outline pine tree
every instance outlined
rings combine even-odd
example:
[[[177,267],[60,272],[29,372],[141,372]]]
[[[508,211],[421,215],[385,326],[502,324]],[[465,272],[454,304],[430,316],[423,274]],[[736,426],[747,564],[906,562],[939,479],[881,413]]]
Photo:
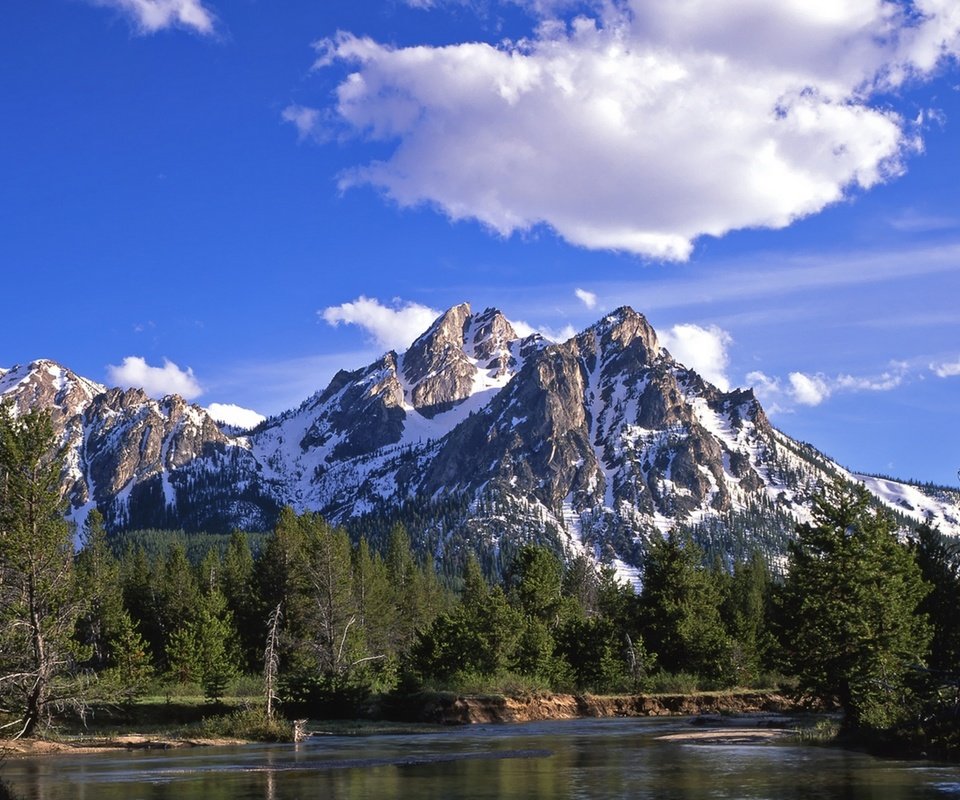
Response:
[[[392,650],[393,634],[397,625],[397,611],[386,565],[379,555],[371,551],[366,539],[362,538],[353,553],[353,583],[358,619],[357,623],[364,636],[364,648],[370,659],[368,666],[373,676],[372,680],[383,688],[394,680],[397,665],[396,652]]]
[[[644,559],[643,588],[640,600],[644,640],[651,651],[655,653],[660,667],[670,672],[689,671],[713,681],[725,682],[730,677],[730,642],[719,614],[720,594],[709,570],[702,566],[703,554],[688,535],[672,531],[663,539],[654,538]]]
[[[35,411],[14,417],[9,407],[0,405],[0,707],[17,718],[7,727],[14,727],[18,736],[32,735],[54,700],[55,681],[70,670],[78,653],[73,636],[82,606],[76,595],[72,533],[64,520],[60,486],[62,462],[49,414]]]
[[[783,599],[787,624],[782,636],[789,661],[805,688],[821,696],[837,698],[845,713],[846,727],[886,728],[896,723],[910,704],[906,680],[909,667],[923,663],[930,634],[927,619],[917,611],[929,591],[907,546],[899,541],[890,517],[880,509],[871,509],[871,498],[864,487],[835,482],[815,497],[812,524],[804,523],[797,528],[798,540],[791,548]]]
[[[102,516],[95,508],[89,514],[84,526],[83,548],[77,556],[76,571],[79,590],[86,602],[77,624],[77,639],[90,650],[86,665],[98,672],[98,693],[102,699],[129,703],[142,693],[152,672],[147,645],[137,629],[124,605],[120,565],[108,546]]]
[[[740,685],[748,685],[758,677],[770,646],[770,636],[768,628],[769,605],[772,587],[769,569],[761,554],[756,551],[748,560],[734,565],[733,573],[726,585],[725,595],[721,611],[733,643],[732,656],[733,676]]]
[[[113,643],[123,624],[121,617],[125,614],[119,564],[107,544],[102,515],[95,509],[89,513],[84,525],[83,544],[76,561],[77,586],[86,598],[86,607],[78,620],[77,635],[81,643],[90,648],[89,666],[96,670],[104,669],[108,664],[112,655]]]
[[[256,671],[261,668],[264,627],[264,620],[261,614],[262,603],[254,579],[255,564],[247,536],[241,532],[234,532],[231,536],[223,560],[221,575],[221,586],[237,627],[244,666],[248,671]]]
[[[345,681],[354,665],[366,656],[363,647],[363,633],[358,621],[359,614],[354,595],[351,558],[351,546],[347,533],[341,529],[333,529],[318,515],[308,514],[302,520],[305,531],[303,569],[309,597],[309,645],[320,673],[329,679],[334,690]]]
[[[928,661],[930,668],[955,681],[960,680],[960,579],[960,544],[949,540],[937,530],[925,524],[918,528],[911,540],[911,548],[923,578],[932,589],[921,605],[921,609],[929,618],[932,630]]]

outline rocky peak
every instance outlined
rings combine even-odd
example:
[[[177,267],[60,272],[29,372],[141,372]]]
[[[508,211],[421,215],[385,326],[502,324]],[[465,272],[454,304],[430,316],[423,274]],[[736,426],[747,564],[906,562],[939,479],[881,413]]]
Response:
[[[518,338],[516,331],[499,310],[492,308],[488,308],[473,317],[468,334],[467,346],[482,369],[493,370],[496,376],[505,375],[516,362],[511,353],[511,346]]]
[[[414,385],[447,366],[461,357],[465,358],[464,345],[471,315],[471,307],[465,303],[450,308],[435,321],[428,330],[415,340],[403,356],[403,374],[408,382]]]
[[[105,387],[78,375],[54,361],[46,359],[38,359],[25,366],[17,365],[0,375],[0,393],[11,402],[20,413],[34,407],[50,409],[55,425],[82,413],[93,398],[105,391]]]
[[[427,331],[414,342],[402,357],[402,373],[408,385],[410,404],[422,415],[429,418],[448,410],[470,395],[477,369],[465,349],[472,316],[470,305],[465,303],[453,307],[440,316]]]
[[[655,361],[661,349],[655,331],[643,315],[638,313],[628,306],[624,306],[617,309],[590,328],[588,332],[595,332],[599,338],[601,346],[606,350],[611,346],[621,349],[631,348],[640,350],[646,354],[646,363]]]

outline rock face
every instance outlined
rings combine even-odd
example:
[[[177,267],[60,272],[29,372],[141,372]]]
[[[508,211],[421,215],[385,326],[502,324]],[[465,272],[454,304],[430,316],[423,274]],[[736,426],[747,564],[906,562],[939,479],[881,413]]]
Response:
[[[268,528],[282,504],[323,513],[334,521],[363,525],[402,520],[437,557],[455,556],[459,547],[502,553],[514,541],[539,540],[569,554],[584,552],[631,575],[649,539],[677,526],[688,528],[710,551],[734,559],[757,547],[781,555],[797,521],[807,518],[816,483],[847,473],[823,455],[773,429],[751,390],[723,392],[671,358],[643,315],[621,307],[566,342],[553,344],[536,335],[521,339],[499,310],[476,313],[465,303],[448,310],[402,354],[390,351],[364,369],[339,372],[327,387],[298,406],[241,437],[224,434],[204,410],[173,395],[156,401],[138,390],[107,389],[46,360],[0,373],[0,391],[18,412],[37,406],[50,409],[69,453],[65,484],[77,522],[96,504],[112,528],[173,527],[214,531]],[[960,534],[960,496],[864,477],[879,499],[905,514],[938,521],[945,532]]]

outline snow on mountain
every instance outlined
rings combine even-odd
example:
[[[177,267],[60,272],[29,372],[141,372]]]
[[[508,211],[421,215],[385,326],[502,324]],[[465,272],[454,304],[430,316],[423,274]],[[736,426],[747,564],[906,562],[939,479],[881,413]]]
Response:
[[[960,492],[953,490],[930,488],[922,489],[916,486],[899,482],[891,479],[862,474],[854,474],[854,478],[864,484],[869,491],[876,496],[888,507],[918,522],[939,526],[942,532],[960,535]]]
[[[198,530],[262,529],[270,526],[281,505],[321,512],[336,522],[403,520],[421,545],[439,557],[454,557],[465,548],[486,550],[500,558],[520,541],[541,541],[569,554],[586,553],[633,581],[647,541],[679,526],[688,529],[710,552],[734,560],[759,547],[774,558],[782,554],[797,522],[810,520],[810,502],[819,485],[836,477],[861,480],[880,501],[912,520],[933,522],[945,533],[960,535],[960,493],[848,473],[821,453],[773,428],[751,390],[722,391],[671,357],[643,315],[621,307],[567,341],[552,344],[536,334],[523,337],[496,308],[474,313],[467,303],[445,311],[404,353],[390,351],[363,369],[338,372],[326,387],[290,411],[243,431],[216,422],[209,412],[174,396],[155,401],[139,390],[108,389],[47,360],[0,372],[0,393],[20,412],[33,407],[49,408],[68,451],[65,485],[77,523],[98,506],[112,528],[177,527]]]

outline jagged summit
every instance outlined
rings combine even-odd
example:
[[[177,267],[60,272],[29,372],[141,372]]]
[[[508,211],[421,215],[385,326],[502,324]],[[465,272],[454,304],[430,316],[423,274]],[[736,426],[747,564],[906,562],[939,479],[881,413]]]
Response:
[[[385,520],[402,520],[435,558],[454,557],[464,548],[483,550],[498,558],[518,541],[539,540],[567,553],[584,552],[631,575],[649,539],[677,526],[687,528],[712,552],[734,558],[759,546],[773,556],[783,553],[797,520],[806,520],[817,483],[848,473],[820,453],[774,430],[751,389],[721,390],[675,360],[662,346],[647,319],[629,307],[618,308],[564,343],[550,343],[537,334],[522,339],[501,311],[490,307],[476,314],[466,302],[446,310],[404,353],[388,352],[364,368],[338,372],[327,386],[293,409],[237,437],[221,429],[205,411],[173,395],[157,402],[138,390],[110,389],[78,376],[55,362],[41,360],[0,373],[0,393],[18,409],[49,407],[69,451],[65,484],[77,522],[96,505],[112,529],[166,527],[219,531],[268,528],[282,505],[318,511],[338,522],[351,521],[365,530]],[[944,532],[960,534],[960,496],[877,479],[862,478],[880,500],[909,518],[937,521]]]
[[[0,371],[0,394],[20,410],[25,410],[30,407],[48,407],[54,415],[69,415],[76,412],[97,395],[105,391],[106,387],[78,375],[57,362],[49,359],[37,359],[26,365],[15,365],[8,370]]]

